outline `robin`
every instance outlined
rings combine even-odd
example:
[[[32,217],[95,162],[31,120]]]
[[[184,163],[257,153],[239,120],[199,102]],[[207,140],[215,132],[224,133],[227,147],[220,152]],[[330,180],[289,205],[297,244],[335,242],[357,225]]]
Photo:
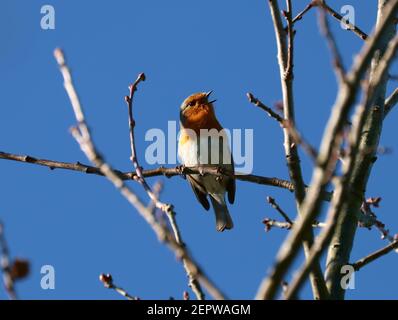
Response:
[[[188,166],[208,165],[223,168],[234,173],[234,166],[232,156],[229,148],[227,136],[225,132],[216,117],[213,104],[215,100],[209,101],[210,92],[195,93],[185,99],[180,108],[180,124],[181,128],[178,146],[178,156],[183,165]],[[229,203],[233,204],[235,196],[235,179],[227,175],[220,176],[196,174],[186,176],[198,200],[207,211],[210,207],[208,196],[212,204],[215,214],[217,231],[222,231],[233,228],[233,222],[228,210],[225,200],[225,194],[227,191]]]

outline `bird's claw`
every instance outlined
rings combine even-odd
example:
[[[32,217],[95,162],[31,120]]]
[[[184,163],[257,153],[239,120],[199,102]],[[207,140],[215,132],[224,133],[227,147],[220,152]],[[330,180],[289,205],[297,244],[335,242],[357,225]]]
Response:
[[[225,169],[223,167],[219,166],[217,166],[217,174],[220,174],[221,175],[225,173]]]
[[[179,175],[180,175],[185,179],[186,179],[185,168],[185,166],[183,165],[178,165],[180,166],[176,166],[176,169]]]

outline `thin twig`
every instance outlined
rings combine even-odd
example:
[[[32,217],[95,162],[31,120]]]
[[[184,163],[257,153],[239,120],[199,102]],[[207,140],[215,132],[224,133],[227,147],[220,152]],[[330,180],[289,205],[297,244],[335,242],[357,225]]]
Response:
[[[183,300],[190,300],[190,296],[188,292],[186,291],[184,291],[183,294]]]
[[[263,103],[258,99],[255,97],[254,97],[252,93],[247,93],[247,95],[249,102],[255,105],[265,111],[269,116],[270,117],[274,119],[275,119],[282,127],[284,123],[284,119],[277,113]]]
[[[293,24],[294,24],[298,21],[302,19],[305,14],[311,9],[317,5],[316,2],[316,0],[312,0],[302,11],[293,18],[292,23]]]
[[[282,11],[287,23],[287,45],[288,43],[287,49],[286,64],[284,78],[287,81],[292,81],[294,77],[293,69],[294,65],[294,32],[292,18],[292,1],[290,0],[286,0],[286,7],[287,7],[286,11]],[[289,120],[294,120],[293,116],[292,119],[286,118]],[[293,104],[293,98],[291,102],[289,103]],[[293,109],[292,105],[290,109]]]
[[[147,193],[149,197],[156,207],[162,211],[167,214],[171,211],[173,211],[172,205],[163,203],[160,201],[151,189],[144,176],[142,167],[139,164],[137,155],[134,135],[135,121],[133,117],[133,106],[134,94],[137,89],[138,84],[142,81],[145,81],[145,73],[140,73],[134,83],[129,86],[130,95],[125,97],[128,108],[129,131],[131,154],[131,160],[133,164],[136,171],[137,180],[143,187]]]
[[[265,226],[265,231],[268,232],[274,227],[278,227],[277,228],[290,230],[293,225],[293,223],[291,223],[284,221],[279,221],[272,219],[268,218],[264,218],[262,222]]]
[[[295,128],[292,122],[284,119],[277,113],[267,106],[261,101],[258,98],[254,97],[252,93],[247,93],[247,96],[250,102],[266,112],[269,116],[277,121],[280,125],[280,126],[288,131],[295,144],[302,146],[305,151],[311,158],[311,159],[316,160],[317,156],[317,150],[303,138],[299,131]]]
[[[266,198],[268,203],[285,219],[285,221],[291,225],[293,225],[293,222],[289,217],[278,204],[275,200],[275,199],[269,196]]]
[[[169,229],[156,221],[151,212],[147,208],[142,201],[124,182],[117,174],[110,165],[105,162],[93,143],[89,129],[86,123],[82,108],[73,84],[69,68],[66,64],[64,55],[60,49],[56,49],[54,54],[64,79],[64,84],[74,109],[76,118],[78,122],[77,126],[71,129],[72,134],[89,160],[109,179],[120,192],[145,220],[155,233],[160,241],[166,244],[174,253],[178,259],[182,259],[189,270],[189,278],[192,278],[201,283],[214,298],[219,299],[225,299],[224,295],[205,274],[190,254],[186,247],[177,242],[173,234]]]
[[[342,23],[344,23],[347,28],[347,30],[349,30],[353,32],[363,40],[367,40],[368,36],[365,32],[364,32],[358,27],[347,20],[342,16],[326,4],[326,1],[322,1],[318,0],[318,4],[324,8],[328,14],[329,14],[337,20]]]
[[[330,29],[328,21],[325,12],[324,7],[320,5],[319,12],[319,22],[320,28],[325,38],[331,52],[333,59],[333,65],[335,73],[339,83],[345,82],[346,78],[346,72],[343,63],[341,55],[337,46],[337,44],[333,34]]]
[[[114,290],[116,292],[127,299],[128,300],[140,300],[138,297],[132,296],[125,290],[115,284],[114,284],[112,275],[108,274],[101,274],[99,277],[100,280],[103,284],[105,288]]]
[[[247,95],[248,101],[266,112],[268,116],[276,120],[282,128],[286,129],[289,133],[294,141],[297,145],[301,145],[311,158],[311,159],[316,160],[318,153],[315,148],[308,143],[302,136],[294,126],[292,122],[284,119],[277,113],[254,96],[249,92]]]
[[[358,271],[368,264],[385,255],[398,248],[398,241],[396,238],[396,240],[383,248],[380,249],[359,260],[352,264],[352,265],[356,271]]]
[[[385,102],[384,111],[384,118],[386,118],[386,117],[391,111],[398,102],[398,88],[396,88],[386,100]]]
[[[385,224],[380,221],[376,215],[371,209],[371,206],[378,207],[382,198],[378,197],[376,198],[370,198],[364,201],[363,202],[360,210],[362,214],[359,218],[359,225],[371,229],[372,226],[374,226],[378,229],[381,234],[381,239],[387,239],[391,243],[395,242],[397,236],[393,236],[390,234],[390,230],[386,229]],[[398,254],[398,249],[394,251]]]
[[[347,30],[354,32],[355,34],[363,40],[366,40],[369,36],[358,27],[350,22],[344,19],[344,17],[342,16],[333,9],[327,5],[325,1],[321,0],[313,0],[292,20],[293,24],[302,19],[303,17],[308,11],[314,7],[323,7],[327,13],[346,26]]]
[[[284,127],[289,133],[291,137],[294,142],[293,143],[297,145],[300,145],[307,154],[312,160],[315,163],[318,155],[318,152],[315,147],[314,147],[308,142],[306,140],[294,125],[291,121],[285,120],[283,126],[284,124]]]
[[[279,221],[272,219],[268,218],[264,218],[262,222],[265,226],[265,230],[266,232],[270,231],[273,227],[290,230],[293,227],[294,223],[290,223],[286,221]],[[324,228],[326,225],[326,223],[315,221],[312,225],[313,228]]]
[[[3,277],[3,283],[10,300],[17,300],[17,295],[15,289],[14,279],[13,278],[11,268],[12,268],[11,264],[9,251],[6,239],[4,233],[4,225],[0,220],[0,260]]]
[[[163,189],[163,184],[160,180],[156,182],[152,188],[154,195],[155,193],[156,198],[160,198],[159,197]],[[147,206],[147,209],[151,211],[153,215],[155,215],[157,208],[156,209],[156,204],[151,200],[149,200],[149,202]]]

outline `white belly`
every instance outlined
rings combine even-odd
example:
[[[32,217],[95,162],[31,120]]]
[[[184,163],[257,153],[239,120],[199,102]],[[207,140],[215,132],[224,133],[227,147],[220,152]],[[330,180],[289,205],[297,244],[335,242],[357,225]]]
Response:
[[[209,165],[207,164],[221,165],[219,164],[230,165],[231,163],[231,154],[228,141],[226,134],[223,131],[221,135],[225,141],[223,144],[220,140],[217,144],[216,139],[218,142],[218,136],[215,137],[210,144],[209,141],[209,137],[207,136],[200,137],[200,146],[198,149],[198,144],[194,138],[189,138],[184,144],[180,144],[178,150],[178,157],[180,162],[186,166]]]
[[[178,152],[178,158],[181,163],[186,166],[196,166],[199,164],[198,151],[197,143],[194,140],[190,139],[183,144],[184,145],[179,145]]]

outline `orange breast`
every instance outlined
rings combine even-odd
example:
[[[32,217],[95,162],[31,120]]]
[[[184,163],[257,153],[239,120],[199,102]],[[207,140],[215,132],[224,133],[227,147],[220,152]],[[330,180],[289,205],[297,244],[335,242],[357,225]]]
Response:
[[[200,129],[212,129],[223,130],[219,122],[218,122],[212,109],[209,105],[200,105],[187,110],[184,114],[184,119],[182,122],[184,128],[192,129],[198,134],[200,133]]]

